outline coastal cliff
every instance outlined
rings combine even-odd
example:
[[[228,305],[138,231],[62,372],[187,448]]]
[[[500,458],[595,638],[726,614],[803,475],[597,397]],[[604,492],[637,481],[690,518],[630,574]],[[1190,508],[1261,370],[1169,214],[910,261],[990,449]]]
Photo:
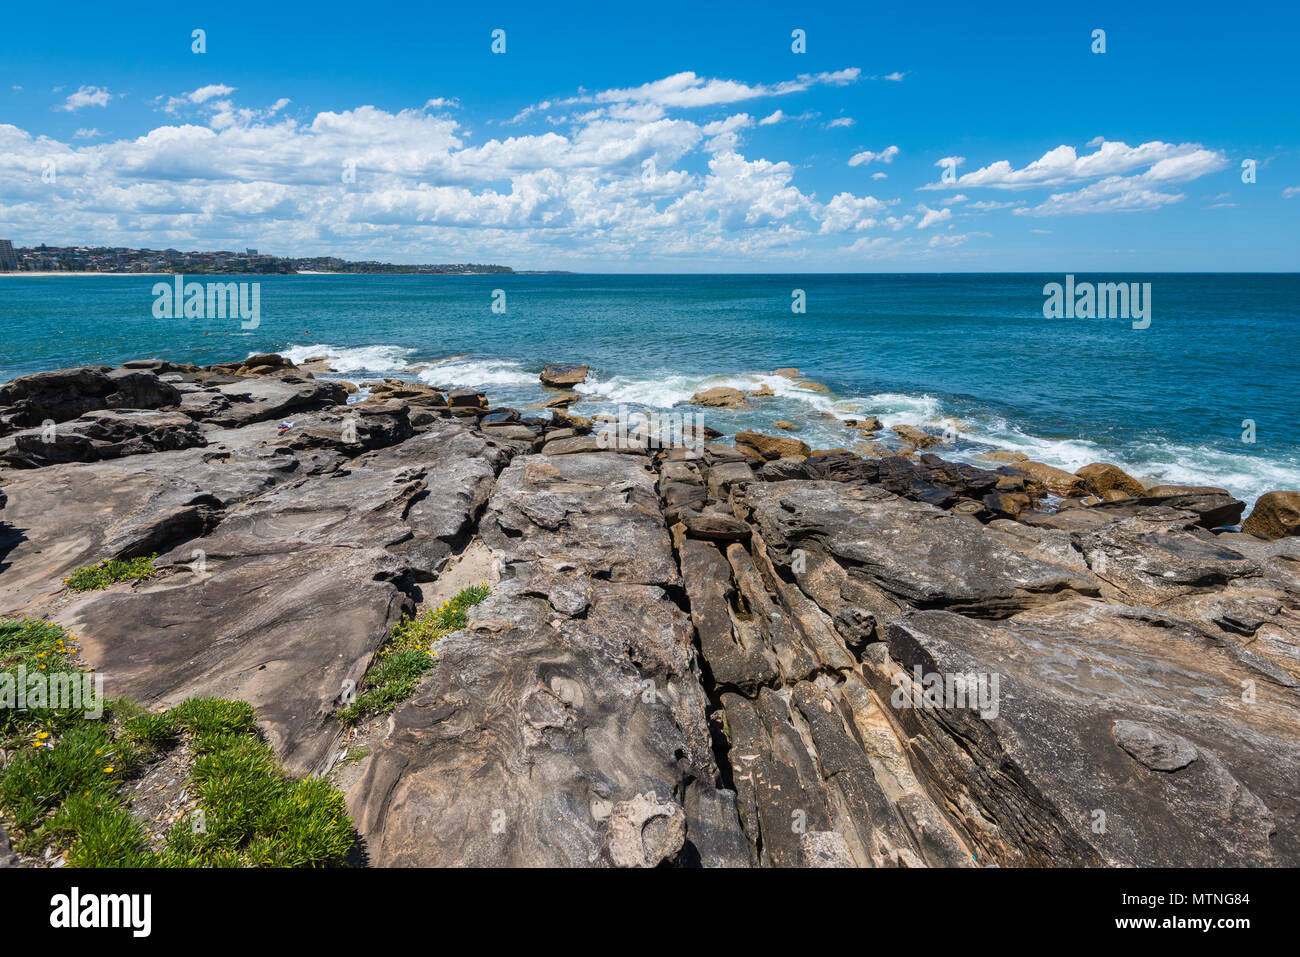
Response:
[[[923,452],[932,437],[913,428],[907,455],[816,451],[791,438],[741,432],[735,443],[661,444],[635,430],[614,440],[562,403],[537,415],[493,406],[486,395],[388,379],[351,404],[348,388],[272,354],[204,368],[152,359],[28,375],[0,387],[0,617],[47,619],[81,636],[81,661],[104,677],[108,693],[161,709],[201,695],[241,699],[256,709],[259,731],[292,773],[327,776],[345,791],[357,838],[356,861],[376,866],[815,866],[1300,865],[1300,549],[1292,492],[1262,498],[1240,532],[1243,504],[1218,488],[1148,487],[1102,463],[1068,474],[1029,462],[983,468]],[[405,699],[352,725],[338,718],[401,622],[435,607],[473,569],[488,591],[430,651],[435,660]],[[68,576],[104,560],[151,557],[148,577],[72,592]]]

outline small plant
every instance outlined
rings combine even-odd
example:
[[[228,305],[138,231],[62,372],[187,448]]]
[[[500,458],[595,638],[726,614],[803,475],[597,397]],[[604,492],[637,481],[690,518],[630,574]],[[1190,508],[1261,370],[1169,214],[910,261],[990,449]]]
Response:
[[[363,679],[361,690],[353,702],[339,711],[337,716],[345,723],[352,724],[365,714],[386,712],[412,694],[424,672],[432,668],[436,654],[433,646],[445,636],[466,626],[468,608],[483,601],[490,593],[485,583],[463,589],[439,607],[430,609],[418,617],[404,616],[391,630],[389,638],[376,654],[376,660]]]
[[[64,580],[70,590],[76,591],[99,590],[119,582],[146,579],[154,572],[153,563],[157,557],[157,554],[125,560],[115,559],[104,559],[93,565],[79,567],[73,571],[70,577]]]
[[[99,721],[75,709],[0,710],[0,815],[22,853],[36,855],[49,848],[66,852],[68,865],[86,867],[338,866],[344,862],[354,839],[342,794],[320,778],[293,779],[283,771],[270,747],[259,737],[254,709],[246,702],[194,697],[163,713],[153,713],[126,698],[108,702]],[[183,740],[195,756],[186,786],[198,805],[168,831],[155,849],[123,796],[123,786],[146,760],[180,746]],[[0,622],[0,673],[17,667],[75,669],[70,635],[53,623],[29,620]]]

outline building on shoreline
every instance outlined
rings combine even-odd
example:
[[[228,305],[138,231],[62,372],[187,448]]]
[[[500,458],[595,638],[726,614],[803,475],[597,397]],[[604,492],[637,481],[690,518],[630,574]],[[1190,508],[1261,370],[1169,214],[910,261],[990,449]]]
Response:
[[[511,267],[470,263],[416,265],[394,264],[369,261],[353,262],[333,257],[288,258],[260,253],[256,248],[246,248],[243,253],[228,251],[183,252],[173,248],[162,250],[91,246],[54,247],[45,245],[14,248],[7,239],[0,242],[0,250],[9,249],[10,265],[6,266],[0,257],[0,271],[40,271],[63,272],[226,274],[237,273],[266,274],[292,274],[303,271],[310,272],[452,274],[511,273]]]
[[[0,241],[0,271],[17,271],[18,267],[18,260],[13,246],[11,240],[4,239]]]

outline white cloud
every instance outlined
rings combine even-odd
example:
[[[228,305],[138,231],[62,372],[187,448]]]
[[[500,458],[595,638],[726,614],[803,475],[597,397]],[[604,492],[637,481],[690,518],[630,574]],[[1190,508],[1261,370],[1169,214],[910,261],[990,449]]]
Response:
[[[1100,212],[1129,212],[1155,209],[1183,200],[1184,194],[1170,191],[1168,187],[1222,170],[1228,165],[1226,155],[1194,143],[1172,144],[1154,140],[1133,148],[1122,142],[1101,141],[1094,153],[1079,156],[1072,146],[1060,145],[1019,170],[1005,159],[962,175],[949,182],[928,183],[921,189],[988,188],[1011,190],[1088,184],[1072,191],[1054,193],[1036,206],[1016,210],[1016,214],[1038,216]],[[993,209],[994,205],[972,204],[972,208]],[[935,165],[948,165],[946,159]]]
[[[853,127],[855,120],[850,117],[840,117],[830,121],[827,125],[828,129]]]
[[[892,162],[901,150],[895,145],[891,145],[881,152],[863,151],[852,156],[848,162],[849,166],[854,167],[867,164],[876,161],[887,164]]]
[[[1300,194],[1300,186],[1286,187],[1282,192],[1283,197],[1288,199]]]
[[[786,114],[780,109],[777,110],[758,121],[758,125],[762,126],[773,125],[778,123],[787,118]]]
[[[216,84],[159,101],[195,114],[120,140],[65,144],[0,123],[0,225],[41,222],[42,239],[143,246],[236,247],[247,241],[283,254],[333,252],[355,258],[408,259],[411,248],[430,246],[449,260],[525,263],[575,250],[603,261],[792,261],[807,253],[802,244],[821,235],[898,231],[916,218],[887,215],[888,202],[844,192],[827,204],[800,188],[801,168],[787,161],[743,157],[738,138],[760,122],[745,112],[697,123],[671,114],[679,108],[635,97],[603,102],[536,135],[474,139],[458,119],[431,106],[392,113],[370,106],[300,118],[283,115],[287,98],[261,109],[244,107]],[[58,164],[59,190],[42,186],[39,172],[49,158]],[[798,83],[849,81],[824,74]],[[709,80],[680,87],[709,94]],[[345,181],[343,171],[356,170],[355,182]],[[780,121],[815,117],[780,114]]]
[[[872,174],[871,179],[876,180],[887,178],[887,174],[883,172],[877,172]]]
[[[1040,216],[1105,212],[1131,212],[1153,210],[1182,200],[1185,196],[1181,193],[1171,193],[1152,188],[1140,182],[1141,177],[1112,176],[1078,190],[1053,194],[1045,201],[1031,208],[1019,208],[1014,211],[1016,215]]]
[[[924,229],[952,218],[952,210],[948,208],[944,208],[939,210],[930,209],[923,204],[919,204],[916,211],[923,214],[921,219],[916,228],[920,229]]]
[[[786,95],[807,90],[818,85],[845,85],[855,82],[861,74],[859,67],[835,71],[800,75],[795,79],[772,84],[749,85],[739,81],[719,79],[705,79],[690,71],[686,71],[635,87],[602,91],[593,95],[577,97],[564,102],[571,103],[589,102],[600,103],[647,102],[670,108],[689,108],[732,104],[756,98]]]
[[[80,86],[77,91],[67,97],[64,104],[56,109],[69,112],[90,106],[106,107],[110,101],[112,96],[107,89],[99,87]]]
[[[1021,169],[1015,169],[1009,161],[1002,160],[960,176],[952,183],[932,183],[922,188],[930,189],[986,187],[1004,189],[1059,186],[1121,174],[1148,166],[1146,175],[1149,181],[1178,181],[1189,180],[1226,167],[1224,154],[1205,149],[1196,143],[1172,144],[1154,141],[1133,148],[1121,142],[1103,142],[1094,153],[1079,156],[1073,147],[1065,145],[1058,146]],[[936,166],[946,165],[948,160],[941,160]]]
[[[186,95],[187,99],[196,104],[200,104],[216,97],[225,97],[236,91],[236,88],[220,84],[210,84],[198,88]]]
[[[460,101],[456,98],[435,97],[426,101],[423,108],[427,110],[450,109],[460,109]]]
[[[74,138],[83,139],[94,138],[101,135],[98,129],[94,128],[78,128],[74,134]]]
[[[884,76],[883,79],[894,82],[901,82],[906,74],[903,72],[894,72]]]
[[[823,208],[820,233],[828,233],[852,231],[862,231],[876,226],[878,222],[875,216],[887,212],[887,204],[870,196],[858,198],[847,192],[840,192]]]

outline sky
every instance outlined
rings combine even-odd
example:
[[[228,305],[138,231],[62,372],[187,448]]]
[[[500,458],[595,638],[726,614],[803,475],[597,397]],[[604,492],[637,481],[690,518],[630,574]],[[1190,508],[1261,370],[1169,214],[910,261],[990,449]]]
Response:
[[[20,245],[93,245],[258,250],[286,256],[329,255],[407,263],[470,262],[594,272],[1300,271],[1300,78],[1294,45],[1300,33],[1300,4],[848,4],[788,3],[541,4],[242,3],[20,4],[7,7],[0,31],[0,236]]]

